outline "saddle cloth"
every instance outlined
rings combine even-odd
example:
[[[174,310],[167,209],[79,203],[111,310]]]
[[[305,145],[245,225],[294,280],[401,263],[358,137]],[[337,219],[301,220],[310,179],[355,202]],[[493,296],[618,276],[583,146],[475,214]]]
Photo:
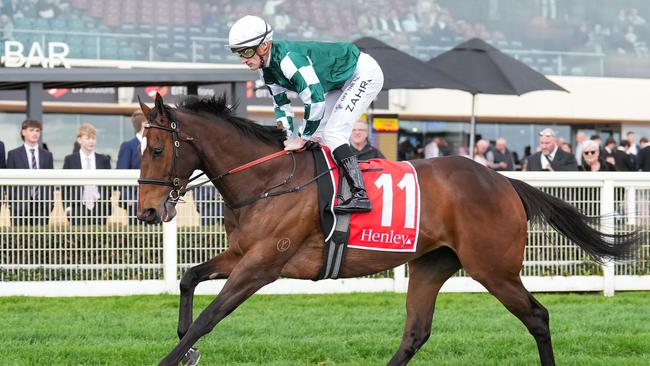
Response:
[[[420,218],[420,191],[417,173],[411,163],[377,159],[359,162],[366,189],[372,204],[372,211],[368,213],[354,213],[349,216],[349,234],[346,245],[350,248],[397,252],[416,252]],[[319,206],[321,215],[321,224],[327,243],[332,236],[338,219],[333,210],[339,196],[337,183],[342,179],[327,147],[323,146],[313,150],[317,175],[329,169],[329,173],[318,178]]]

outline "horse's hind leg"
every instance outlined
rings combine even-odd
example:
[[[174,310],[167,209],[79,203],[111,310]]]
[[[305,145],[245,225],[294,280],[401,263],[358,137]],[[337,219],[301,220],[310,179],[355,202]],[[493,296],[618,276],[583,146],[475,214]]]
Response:
[[[180,339],[187,333],[192,321],[193,297],[195,288],[199,283],[207,280],[228,278],[232,270],[241,258],[228,249],[208,261],[189,269],[183,276],[180,282],[180,299],[178,327],[177,332]]]
[[[530,333],[535,339],[538,348],[541,364],[545,366],[555,365],[550,333],[549,320],[549,313],[524,287],[519,276],[508,274],[509,278],[498,278],[493,276],[499,276],[492,273],[491,278],[482,279],[478,279],[488,290],[492,294],[513,314],[525,325]]]
[[[442,247],[408,263],[409,267],[409,283],[406,302],[407,316],[403,337],[399,348],[390,361],[388,365],[406,365],[414,355],[430,336],[433,313],[438,292],[446,280],[454,274],[461,266],[455,253],[450,248]]]

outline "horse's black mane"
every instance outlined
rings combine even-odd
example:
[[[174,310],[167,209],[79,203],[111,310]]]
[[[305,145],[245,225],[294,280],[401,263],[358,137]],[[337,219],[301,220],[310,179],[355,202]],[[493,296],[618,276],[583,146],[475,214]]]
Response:
[[[176,105],[178,109],[184,111],[205,116],[212,119],[216,116],[230,123],[237,131],[246,136],[250,136],[273,145],[283,146],[282,142],[286,136],[285,132],[275,126],[264,126],[245,118],[239,117],[234,114],[234,108],[228,106],[225,94],[218,97],[216,96],[201,98],[194,96],[189,96]]]

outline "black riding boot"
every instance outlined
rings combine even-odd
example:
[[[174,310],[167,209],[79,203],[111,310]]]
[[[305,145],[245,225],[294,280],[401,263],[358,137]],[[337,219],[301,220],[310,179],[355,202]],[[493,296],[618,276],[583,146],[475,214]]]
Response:
[[[334,157],[343,169],[347,181],[350,186],[351,193],[351,197],[334,207],[335,213],[343,213],[366,212],[371,211],[371,203],[366,192],[362,175],[359,166],[357,157],[353,153],[349,145],[345,144],[335,149],[333,153]]]

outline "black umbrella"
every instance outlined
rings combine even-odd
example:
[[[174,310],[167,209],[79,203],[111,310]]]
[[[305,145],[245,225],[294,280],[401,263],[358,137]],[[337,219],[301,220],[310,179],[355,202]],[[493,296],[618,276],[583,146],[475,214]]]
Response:
[[[423,62],[416,58],[389,45],[374,38],[368,37],[364,37],[353,42],[363,52],[368,54],[374,58],[382,69],[384,76],[384,81],[383,90],[396,89],[426,89],[433,88],[456,89],[468,91],[473,90],[468,85],[451,77],[443,72],[433,69]]]
[[[441,71],[471,87],[462,89],[472,94],[472,106],[470,132],[470,155],[474,155],[476,94],[489,94],[518,95],[537,90],[555,90],[568,92],[565,89],[546,78],[545,76],[512,57],[507,55],[480,39],[474,38],[463,43],[446,52],[441,54],[427,62],[434,70]]]

